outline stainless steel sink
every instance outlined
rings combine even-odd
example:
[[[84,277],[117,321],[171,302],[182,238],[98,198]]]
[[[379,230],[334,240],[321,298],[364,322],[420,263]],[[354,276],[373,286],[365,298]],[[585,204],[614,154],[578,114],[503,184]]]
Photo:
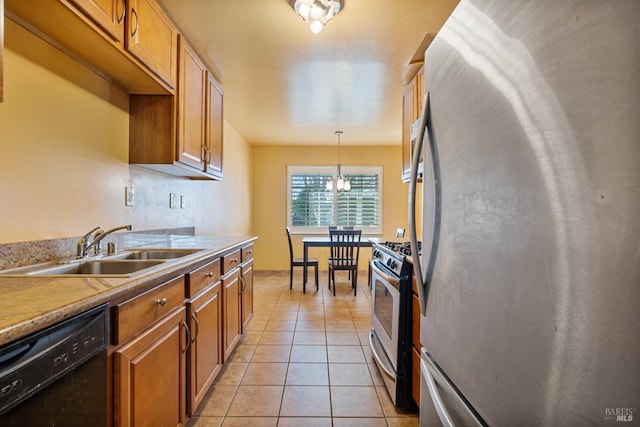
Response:
[[[96,260],[57,266],[39,271],[32,274],[53,274],[57,275],[61,274],[82,275],[115,275],[130,274],[159,264],[163,262],[159,260]]]
[[[110,258],[138,260],[162,260],[180,258],[200,251],[200,249],[132,249],[120,255],[115,255]]]
[[[0,271],[0,275],[9,276],[31,276],[35,275],[42,276],[66,276],[75,277],[79,276],[94,277],[130,277],[140,273],[145,270],[171,260],[193,254],[203,249],[173,249],[151,248],[137,248],[126,250],[118,254],[97,258],[44,263]]]
[[[50,276],[92,276],[129,277],[146,269],[165,262],[161,260],[118,260],[100,259],[102,260],[79,261],[62,264],[52,263],[42,264],[8,270],[0,271],[0,275],[27,275]]]

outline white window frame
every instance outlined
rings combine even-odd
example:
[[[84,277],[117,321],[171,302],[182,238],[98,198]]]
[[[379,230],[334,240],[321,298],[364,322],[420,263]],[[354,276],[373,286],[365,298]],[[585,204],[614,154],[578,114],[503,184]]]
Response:
[[[292,196],[291,179],[292,174],[323,174],[333,176],[336,172],[336,166],[313,166],[287,165],[287,225],[290,229],[292,234],[317,235],[326,235],[329,229],[325,226],[316,226],[312,227],[300,226],[293,226],[291,217],[292,203],[291,194]],[[381,235],[383,227],[383,167],[378,165],[368,166],[349,166],[341,165],[342,175],[361,174],[378,174],[378,192],[379,196],[378,213],[379,224],[377,226],[355,227],[363,230],[363,235]],[[336,208],[335,197],[337,197],[337,190],[334,188],[333,192],[334,196],[334,216]]]

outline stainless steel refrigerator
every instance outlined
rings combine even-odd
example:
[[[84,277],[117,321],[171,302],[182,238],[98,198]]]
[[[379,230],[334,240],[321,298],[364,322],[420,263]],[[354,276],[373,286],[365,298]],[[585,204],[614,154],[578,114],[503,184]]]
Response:
[[[425,53],[425,107],[418,144],[423,143],[424,167],[422,183],[412,176],[409,219],[415,254],[417,240],[422,239],[422,257],[419,263],[421,310],[421,426],[449,425],[538,426],[640,425],[640,0],[530,0],[462,0]],[[422,214],[422,236],[416,236],[416,211]],[[422,210],[415,206],[415,191],[422,191]]]

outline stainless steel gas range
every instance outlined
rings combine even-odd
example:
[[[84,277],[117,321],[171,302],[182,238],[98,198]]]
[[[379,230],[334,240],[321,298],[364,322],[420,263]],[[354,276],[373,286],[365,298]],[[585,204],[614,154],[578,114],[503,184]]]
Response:
[[[369,341],[374,358],[383,378],[385,385],[394,404],[399,408],[408,409],[416,407],[411,395],[411,359],[412,297],[411,282],[412,266],[405,258],[410,254],[409,243],[386,242],[373,245],[373,256],[371,261],[372,295],[372,314]]]

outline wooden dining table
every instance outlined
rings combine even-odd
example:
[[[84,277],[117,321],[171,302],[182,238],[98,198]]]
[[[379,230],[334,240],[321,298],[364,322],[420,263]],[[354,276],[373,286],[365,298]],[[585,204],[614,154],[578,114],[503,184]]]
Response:
[[[338,244],[346,246],[372,247],[373,244],[381,240],[377,238],[363,238],[358,242],[332,242],[330,237],[325,235],[319,235],[317,236],[311,236],[303,237],[302,241],[303,243],[303,259],[305,263],[303,270],[303,293],[306,293],[306,284],[308,275],[307,262],[309,258],[308,253],[310,247],[326,247],[337,246]]]

